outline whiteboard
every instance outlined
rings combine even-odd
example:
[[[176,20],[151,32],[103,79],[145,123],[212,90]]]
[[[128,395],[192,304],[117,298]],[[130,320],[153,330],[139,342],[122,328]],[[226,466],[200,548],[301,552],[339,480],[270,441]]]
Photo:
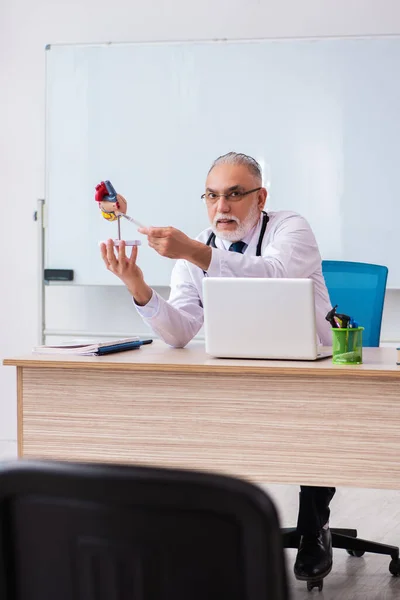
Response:
[[[293,209],[307,218],[314,230],[323,258],[377,263],[389,266],[389,287],[400,287],[400,262],[398,255],[400,235],[400,38],[154,43],[50,46],[46,53],[46,200],[45,267],[75,269],[75,284],[119,284],[119,280],[104,269],[97,242],[117,235],[116,225],[104,221],[93,198],[95,184],[108,178],[127,199],[130,215],[147,225],[173,225],[193,237],[208,225],[205,207],[200,200],[207,171],[214,158],[231,150],[248,153],[261,162],[268,191],[267,210]],[[173,263],[144,245],[140,248],[138,261],[149,285],[168,285]],[[130,223],[122,223],[123,238],[141,237]]]

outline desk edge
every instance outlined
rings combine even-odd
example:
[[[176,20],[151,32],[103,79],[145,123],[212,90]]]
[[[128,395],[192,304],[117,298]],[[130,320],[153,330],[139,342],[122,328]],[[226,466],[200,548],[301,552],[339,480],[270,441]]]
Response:
[[[19,368],[31,368],[81,370],[100,370],[109,371],[175,373],[245,375],[272,376],[289,376],[338,377],[400,379],[400,369],[391,369],[376,367],[368,370],[364,365],[330,367],[328,368],[320,367],[316,368],[312,365],[300,367],[294,366],[273,366],[269,365],[264,368],[260,366],[247,365],[189,364],[127,363],[108,362],[104,361],[86,362],[81,360],[65,362],[61,361],[26,359],[4,359],[3,366],[13,366]]]

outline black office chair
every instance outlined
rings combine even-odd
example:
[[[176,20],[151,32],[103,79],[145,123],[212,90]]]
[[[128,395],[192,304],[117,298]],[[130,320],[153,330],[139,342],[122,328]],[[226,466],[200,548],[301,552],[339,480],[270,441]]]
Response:
[[[260,489],[246,482],[222,476],[181,471],[115,466],[22,461],[0,466],[0,600],[288,600],[288,594],[282,540],[276,511],[269,497]]]

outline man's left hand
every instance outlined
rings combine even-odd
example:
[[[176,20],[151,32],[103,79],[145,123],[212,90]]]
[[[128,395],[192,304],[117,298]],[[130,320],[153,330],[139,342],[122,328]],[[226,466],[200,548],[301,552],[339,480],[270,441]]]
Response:
[[[187,258],[190,254],[193,242],[194,241],[179,230],[172,227],[151,227],[147,228],[139,228],[138,231],[148,236],[148,245],[154,249],[162,256],[174,259]]]
[[[211,250],[208,246],[190,238],[181,231],[172,227],[151,227],[147,228],[139,228],[138,231],[147,236],[149,246],[156,250],[162,256],[174,259],[183,259],[191,262],[204,269],[208,268],[211,258]]]

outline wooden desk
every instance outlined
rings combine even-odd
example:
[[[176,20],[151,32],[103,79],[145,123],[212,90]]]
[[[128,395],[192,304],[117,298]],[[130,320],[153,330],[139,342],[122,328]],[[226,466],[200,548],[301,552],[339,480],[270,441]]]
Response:
[[[364,349],[364,365],[345,367],[334,366],[330,359],[316,362],[292,362],[212,359],[206,355],[202,342],[193,342],[184,350],[169,349],[160,341],[139,350],[102,357],[74,357],[39,355],[5,360],[3,364],[17,366],[18,394],[18,443],[20,456],[73,460],[124,462],[214,470],[241,476],[258,482],[295,483],[400,489],[400,367],[396,367],[396,352],[393,348]]]

